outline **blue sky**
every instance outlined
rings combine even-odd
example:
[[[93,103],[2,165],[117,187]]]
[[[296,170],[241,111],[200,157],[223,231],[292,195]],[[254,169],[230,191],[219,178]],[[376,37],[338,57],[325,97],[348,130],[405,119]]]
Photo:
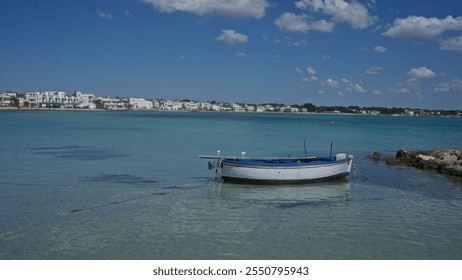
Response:
[[[104,96],[119,96],[255,103],[270,103],[330,105],[388,106],[435,109],[462,109],[462,2],[450,0],[426,1],[408,0],[293,0],[287,1],[263,0],[76,0],[1,0],[0,5],[0,91],[37,91],[60,90],[70,92],[77,90]]]

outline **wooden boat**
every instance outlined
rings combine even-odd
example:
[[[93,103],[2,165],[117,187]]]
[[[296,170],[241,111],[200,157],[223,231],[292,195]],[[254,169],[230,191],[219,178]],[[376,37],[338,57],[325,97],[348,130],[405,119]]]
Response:
[[[204,159],[212,159],[217,160],[213,163],[209,162],[209,169],[214,170],[216,178],[225,182],[263,184],[289,184],[313,182],[337,179],[347,179],[352,167],[353,156],[341,153],[334,156],[322,157],[281,158],[249,158],[243,153],[240,157],[212,156],[198,156]]]

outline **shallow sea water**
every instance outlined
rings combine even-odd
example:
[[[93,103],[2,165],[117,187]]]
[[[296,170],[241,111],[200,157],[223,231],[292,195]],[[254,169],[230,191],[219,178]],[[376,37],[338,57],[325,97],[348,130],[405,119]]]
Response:
[[[462,182],[431,172],[402,167],[390,167],[383,163],[367,160],[366,156],[377,150],[391,156],[399,149],[426,150],[441,148],[462,149],[462,119],[328,115],[144,112],[0,111],[1,126],[0,177],[0,259],[363,259],[462,259]],[[327,155],[333,141],[334,153],[343,152],[354,155],[356,167],[368,180],[358,175],[349,182],[334,182],[303,185],[263,186],[225,184],[215,182],[205,160],[197,158],[198,154],[215,154],[219,149],[222,155],[238,155],[244,150],[248,156],[301,156],[305,139],[309,155]]]

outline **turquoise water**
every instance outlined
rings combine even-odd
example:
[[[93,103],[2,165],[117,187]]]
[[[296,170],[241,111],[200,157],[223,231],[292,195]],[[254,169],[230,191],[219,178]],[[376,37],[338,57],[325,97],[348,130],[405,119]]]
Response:
[[[0,111],[0,259],[462,259],[462,182],[433,173],[404,167],[388,167],[382,162],[368,161],[365,157],[375,151],[393,155],[398,149],[425,150],[441,148],[462,149],[462,118],[424,118],[368,116],[275,114],[124,112]],[[349,182],[286,186],[257,186],[214,183],[206,161],[195,156],[201,154],[239,155],[244,150],[248,156],[299,156],[304,154],[303,140],[310,155],[328,155],[332,141],[334,153],[343,152],[354,155],[357,169],[369,179],[358,178]]]

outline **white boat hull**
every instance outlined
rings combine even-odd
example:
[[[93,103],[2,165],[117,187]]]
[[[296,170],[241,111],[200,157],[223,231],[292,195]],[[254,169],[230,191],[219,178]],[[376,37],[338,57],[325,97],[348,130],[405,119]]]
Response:
[[[238,162],[234,163],[230,161],[224,161],[220,163],[219,170],[222,180],[226,182],[259,183],[263,184],[272,183],[281,184],[300,183],[318,181],[337,179],[347,178],[351,170],[353,160],[349,158],[344,159],[346,160],[336,161],[327,164],[325,163],[318,165],[281,166],[252,166],[240,164]]]

